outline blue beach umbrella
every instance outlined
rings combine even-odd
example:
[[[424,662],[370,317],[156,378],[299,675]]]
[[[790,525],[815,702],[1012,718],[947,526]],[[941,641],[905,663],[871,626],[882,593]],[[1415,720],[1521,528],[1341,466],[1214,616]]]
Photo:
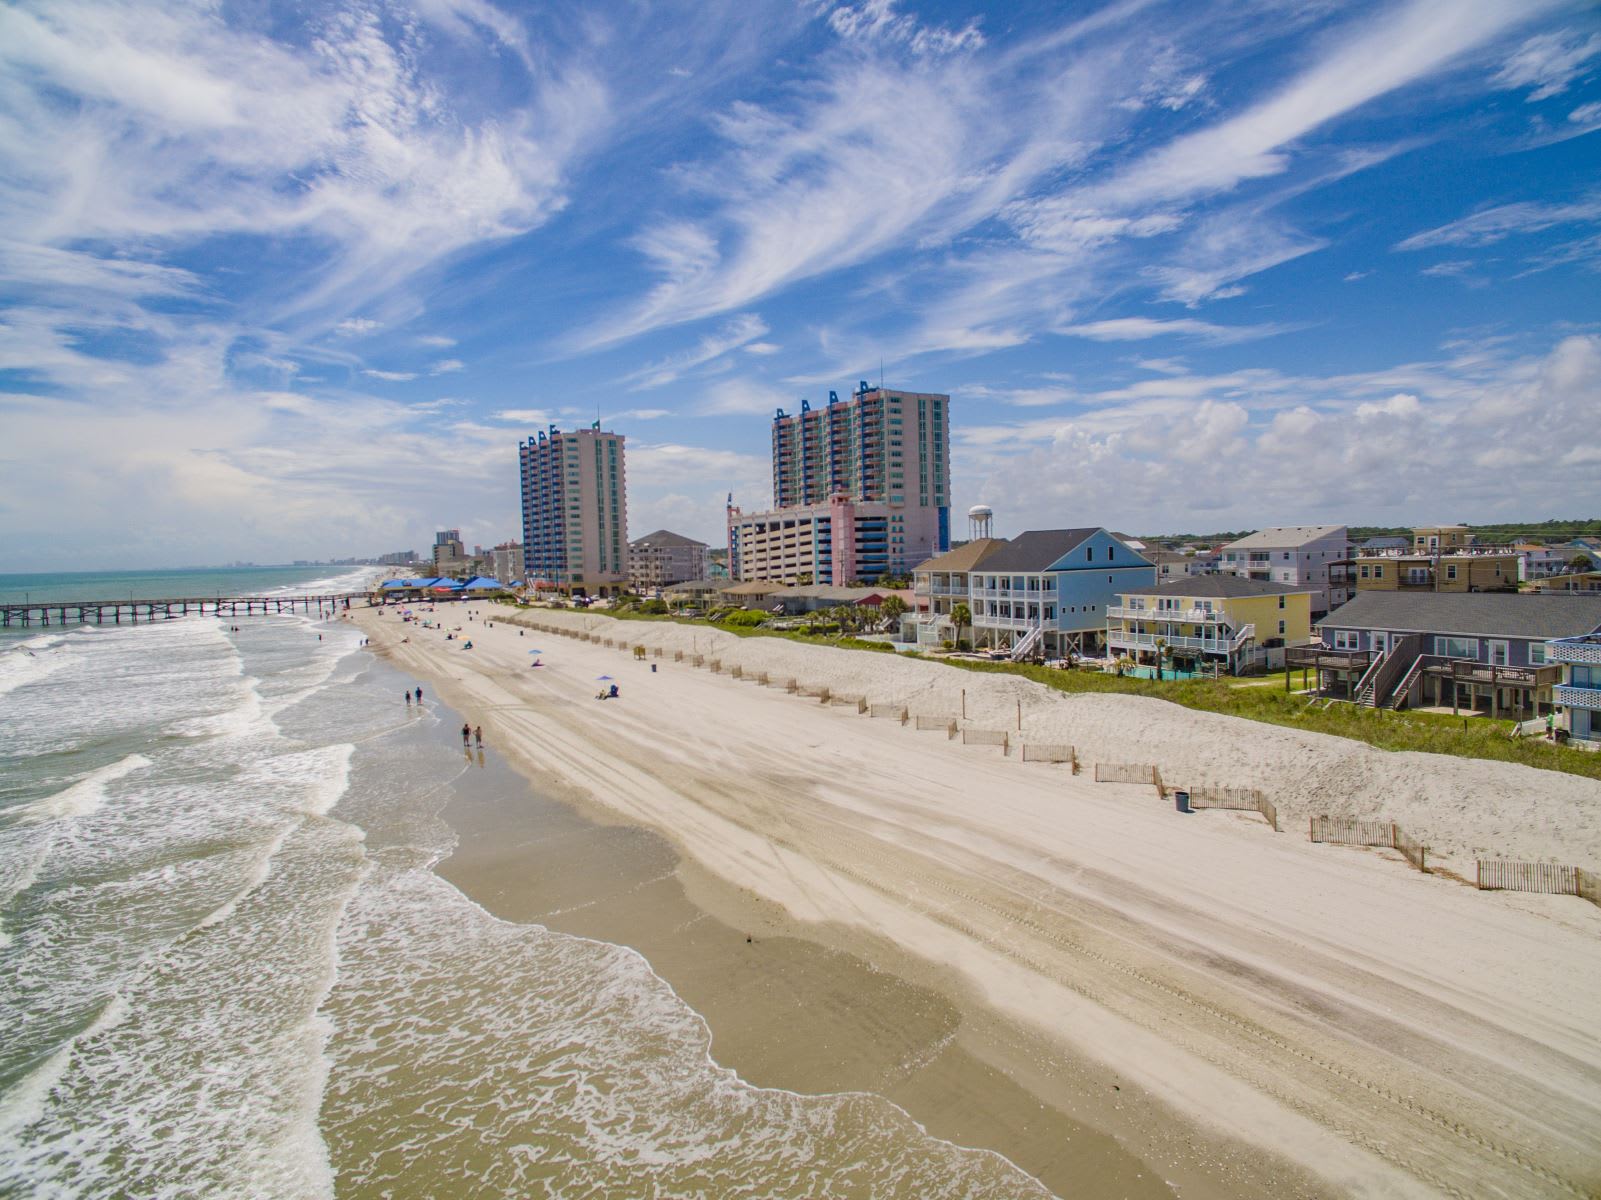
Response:
[[[610,681],[614,678],[606,674],[598,677],[597,676],[597,680],[602,681]]]
[[[536,655],[544,653],[542,650],[535,649],[527,651],[531,655]]]

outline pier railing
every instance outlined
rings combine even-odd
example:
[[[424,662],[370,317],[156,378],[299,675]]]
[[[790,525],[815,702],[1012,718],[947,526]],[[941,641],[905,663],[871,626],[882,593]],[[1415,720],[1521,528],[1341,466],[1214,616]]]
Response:
[[[309,595],[181,597],[172,598],[45,601],[0,604],[0,627],[22,627],[79,624],[122,624],[176,619],[191,615],[235,618],[286,613],[335,613],[351,608],[352,602],[371,603],[367,592],[350,592]]]

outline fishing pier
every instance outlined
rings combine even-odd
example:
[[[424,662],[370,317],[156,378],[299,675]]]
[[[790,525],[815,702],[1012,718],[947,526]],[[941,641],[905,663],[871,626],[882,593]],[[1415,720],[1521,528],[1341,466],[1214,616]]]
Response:
[[[353,602],[368,603],[365,591],[316,595],[208,597],[110,600],[44,601],[0,604],[0,628],[81,624],[122,624],[175,619],[192,615],[234,618],[289,613],[332,616],[349,609]]]

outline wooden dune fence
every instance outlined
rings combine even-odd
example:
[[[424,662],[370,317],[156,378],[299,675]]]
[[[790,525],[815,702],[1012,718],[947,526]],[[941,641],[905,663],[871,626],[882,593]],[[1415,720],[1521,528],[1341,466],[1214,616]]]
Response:
[[[1577,896],[1601,906],[1601,877],[1573,866],[1549,863],[1500,860],[1476,860],[1476,885],[1481,890],[1509,890],[1534,893]]]
[[[1149,764],[1108,763],[1096,762],[1094,769],[1094,782],[1106,782],[1154,785],[1158,777],[1156,768]]]
[[[954,739],[958,730],[958,719],[950,716],[918,715],[913,720],[915,729],[921,731],[944,731],[950,739]]]
[[[1021,748],[1021,756],[1023,761],[1027,762],[1031,761],[1060,764],[1069,764],[1074,774],[1078,773],[1078,762],[1073,745],[1025,742]]]
[[[869,706],[868,713],[869,717],[897,720],[904,726],[908,721],[908,711],[905,706],[896,704],[874,704]]]
[[[1201,785],[1189,789],[1191,807],[1228,810],[1255,811],[1261,814],[1275,832],[1279,831],[1277,809],[1258,789],[1252,789]]]
[[[1010,738],[1008,731],[973,729],[963,729],[961,733],[961,740],[964,745],[986,745],[999,746],[1005,755],[1009,754]]]
[[[1317,842],[1389,848],[1398,850],[1418,870],[1428,874],[1426,846],[1407,835],[1395,823],[1366,821],[1318,816],[1310,818],[1310,841]]]

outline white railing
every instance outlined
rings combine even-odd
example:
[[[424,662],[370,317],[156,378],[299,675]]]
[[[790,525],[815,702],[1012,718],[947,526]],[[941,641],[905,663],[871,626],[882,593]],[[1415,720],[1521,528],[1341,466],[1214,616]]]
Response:
[[[996,588],[992,589],[973,586],[967,590],[974,599],[999,599],[1003,600],[1052,598],[1056,595],[1054,589],[1048,588],[1031,589],[1025,588]]]
[[[1601,664],[1601,639],[1559,639],[1547,643],[1547,661],[1555,663]]]
[[[1373,691],[1377,673],[1391,653],[1387,650],[1376,655],[1358,682],[1356,690],[1356,700],[1359,704],[1371,706],[1373,699]]]
[[[1042,617],[1036,615],[1031,617],[1026,615],[1009,617],[1001,615],[982,614],[975,612],[973,624],[984,627],[1012,629],[1023,628],[1028,628],[1041,624]]]
[[[1108,631],[1107,638],[1109,645],[1139,648],[1154,648],[1159,641],[1171,649],[1198,650],[1227,654],[1234,648],[1228,639],[1170,636],[1125,632],[1116,629]]]
[[[1212,624],[1226,622],[1227,614],[1221,611],[1192,608],[1183,610],[1139,608],[1128,606],[1109,606],[1106,611],[1107,617],[1144,620],[1167,621],[1194,624]]]
[[[1032,628],[1013,646],[1010,655],[1012,661],[1018,661],[1027,656],[1042,637],[1044,631],[1043,626],[1037,625]]]
[[[1559,685],[1553,688],[1553,702],[1560,705],[1591,710],[1601,710],[1601,688],[1586,687],[1570,685]]]
[[[1256,632],[1254,623],[1247,623],[1235,633],[1231,641],[1231,649],[1237,651],[1247,643],[1255,640]]]
[[[1423,670],[1425,662],[1428,656],[1419,654],[1413,662],[1402,679],[1392,690],[1387,702],[1387,706],[1392,709],[1398,709],[1405,700],[1410,691],[1417,676]]]

